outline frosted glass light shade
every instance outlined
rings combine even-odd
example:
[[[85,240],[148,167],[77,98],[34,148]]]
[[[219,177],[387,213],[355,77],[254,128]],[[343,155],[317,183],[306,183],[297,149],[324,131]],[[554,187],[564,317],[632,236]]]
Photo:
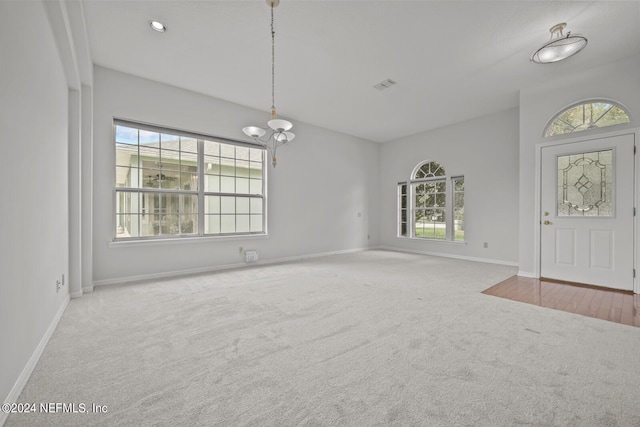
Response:
[[[276,131],[287,131],[293,127],[292,123],[286,120],[278,119],[275,119],[268,121],[268,126],[272,129]]]
[[[244,133],[248,136],[255,138],[259,138],[265,135],[266,131],[263,129],[259,127],[253,126],[247,126],[249,127],[245,127],[242,129]]]
[[[565,23],[560,23],[553,26],[550,30],[552,37],[550,41],[546,43],[532,54],[531,61],[542,64],[557,62],[570,57],[581,51],[587,44],[587,40],[584,36],[578,35],[573,35],[569,31],[565,37],[563,31],[567,24]]]
[[[292,141],[295,137],[295,134],[291,132],[281,132],[274,135],[274,139],[279,142],[288,142]]]
[[[531,60],[538,63],[553,63],[565,59],[574,55],[581,51],[587,44],[587,39],[581,36],[571,36],[560,39],[554,40],[546,44],[535,52],[532,56]]]

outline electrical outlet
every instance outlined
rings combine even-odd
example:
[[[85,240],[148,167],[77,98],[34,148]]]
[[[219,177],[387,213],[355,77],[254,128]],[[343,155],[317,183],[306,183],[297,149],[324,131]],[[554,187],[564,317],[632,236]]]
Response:
[[[484,242],[483,246],[484,248],[488,248],[488,242]]]
[[[239,248],[239,253],[242,254],[244,253],[244,249],[241,245]]]
[[[58,280],[56,280],[56,292],[60,292],[59,291],[61,287],[61,282]]]

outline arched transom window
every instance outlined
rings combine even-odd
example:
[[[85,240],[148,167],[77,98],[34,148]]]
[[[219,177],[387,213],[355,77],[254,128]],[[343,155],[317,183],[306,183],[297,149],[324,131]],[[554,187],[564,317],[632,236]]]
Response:
[[[445,168],[437,162],[433,161],[429,161],[422,164],[417,167],[414,174],[413,179],[419,179],[436,177],[445,175]]]
[[[427,161],[419,164],[414,168],[410,181],[398,183],[398,233],[399,237],[464,241],[464,176],[447,176],[444,166],[436,161]]]
[[[612,101],[597,100],[582,103],[568,108],[559,113],[549,121],[546,127],[544,136],[547,137],[598,128],[616,125],[630,122],[629,114],[623,107]]]

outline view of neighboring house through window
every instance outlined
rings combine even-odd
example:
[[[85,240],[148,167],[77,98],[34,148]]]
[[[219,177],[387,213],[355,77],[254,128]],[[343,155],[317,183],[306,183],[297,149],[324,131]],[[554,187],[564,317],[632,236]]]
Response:
[[[114,123],[115,131],[116,167],[115,236],[118,240],[132,239],[247,234],[263,234],[265,230],[264,166],[266,157],[263,148],[228,140],[117,120]]]
[[[398,184],[398,237],[405,237],[431,239],[464,241],[464,176],[447,176],[444,166],[434,161],[422,163],[415,169],[411,181]]]

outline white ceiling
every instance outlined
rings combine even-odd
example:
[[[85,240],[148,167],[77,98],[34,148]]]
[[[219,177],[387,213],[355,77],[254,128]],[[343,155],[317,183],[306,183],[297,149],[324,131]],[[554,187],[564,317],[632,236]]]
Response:
[[[578,71],[640,52],[640,1],[469,1],[283,0],[275,10],[276,50],[276,103],[279,115],[379,142],[383,142],[517,106],[519,90],[560,75]],[[84,11],[93,63],[265,111],[265,121],[271,104],[271,84],[270,11],[264,0],[203,1],[150,1],[84,0]],[[567,30],[587,36],[589,44],[580,54],[560,63],[542,66],[528,61],[531,53],[550,38],[549,27],[560,22],[568,22]],[[168,31],[162,34],[152,31],[146,22],[155,18],[167,24]],[[399,82],[388,90],[378,91],[372,86],[388,78]]]

